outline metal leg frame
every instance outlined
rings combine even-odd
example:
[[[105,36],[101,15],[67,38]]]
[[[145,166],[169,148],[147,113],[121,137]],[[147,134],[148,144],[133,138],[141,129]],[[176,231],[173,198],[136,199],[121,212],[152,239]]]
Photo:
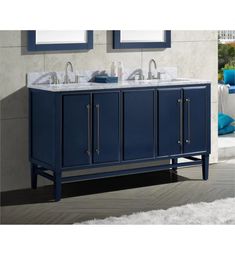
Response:
[[[54,182],[54,195],[55,201],[59,201],[61,198],[61,190],[62,192],[61,186],[62,182],[69,182],[86,180],[99,179],[108,177],[135,174],[159,171],[172,169],[173,171],[177,171],[178,167],[183,167],[188,166],[197,165],[201,164],[202,166],[203,179],[206,180],[208,179],[209,161],[209,155],[202,155],[202,160],[194,157],[184,157],[191,161],[189,162],[178,163],[178,158],[172,158],[171,164],[162,165],[149,167],[132,169],[128,170],[120,170],[113,172],[97,173],[84,175],[74,176],[70,176],[62,177],[62,172],[59,170],[55,171],[51,174],[47,173],[48,169],[41,167],[36,166],[35,164],[31,164],[31,176],[32,188],[37,188],[37,175],[42,176]]]

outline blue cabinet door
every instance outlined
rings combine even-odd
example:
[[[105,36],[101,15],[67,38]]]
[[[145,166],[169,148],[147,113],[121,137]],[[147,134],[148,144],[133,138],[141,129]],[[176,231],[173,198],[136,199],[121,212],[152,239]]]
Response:
[[[123,160],[133,160],[138,159],[153,158],[154,156],[155,139],[154,138],[154,125],[155,121],[154,110],[154,90],[140,90],[136,91],[127,91],[123,93],[123,150]]]
[[[90,163],[91,151],[90,152],[91,144],[91,139],[90,113],[91,109],[90,102],[90,95],[86,94],[73,94],[71,95],[64,95],[62,104],[63,106],[62,129],[62,140],[63,144],[62,149],[62,161],[63,167],[70,167],[83,165],[87,165]]]
[[[182,94],[182,90],[177,88],[170,88],[168,89],[159,89],[158,92],[158,151],[158,155],[161,156],[174,155],[182,153],[183,133],[183,107]]]
[[[207,110],[208,112],[207,105],[206,86],[202,86],[200,87],[191,87],[183,89],[184,105],[184,151],[185,153],[205,151],[207,150],[207,139],[208,131],[207,122],[208,124],[207,117]]]
[[[93,163],[97,163],[116,162],[120,160],[120,113],[119,92],[105,92],[103,93],[97,93],[93,94]]]

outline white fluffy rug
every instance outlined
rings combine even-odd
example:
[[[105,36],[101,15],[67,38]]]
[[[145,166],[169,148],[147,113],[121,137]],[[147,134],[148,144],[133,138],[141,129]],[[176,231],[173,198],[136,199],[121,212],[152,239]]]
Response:
[[[175,207],[170,208],[166,210],[155,210],[144,212],[135,213],[130,215],[126,215],[119,217],[109,217],[105,219],[97,219],[86,221],[79,224],[112,224],[116,225],[129,224],[235,224],[235,198],[229,198],[225,199],[217,200],[210,203],[202,202],[195,204],[188,204],[183,206]]]

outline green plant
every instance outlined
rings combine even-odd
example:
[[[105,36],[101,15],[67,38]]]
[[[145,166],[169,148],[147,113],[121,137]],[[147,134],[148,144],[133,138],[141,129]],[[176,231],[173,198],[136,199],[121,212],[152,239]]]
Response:
[[[218,72],[218,81],[222,81],[223,79],[223,70],[221,68]]]
[[[234,64],[232,63],[230,64],[225,64],[224,68],[222,68],[222,70],[226,69],[230,69],[234,70],[235,68],[235,62]]]
[[[218,46],[218,70],[219,70],[225,67],[225,65],[231,66],[235,66],[235,47],[232,46],[228,44],[223,44],[219,43]]]

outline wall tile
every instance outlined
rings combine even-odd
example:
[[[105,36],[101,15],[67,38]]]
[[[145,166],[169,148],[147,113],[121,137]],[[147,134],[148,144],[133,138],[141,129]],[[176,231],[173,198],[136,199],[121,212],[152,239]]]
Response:
[[[44,70],[44,56],[41,54],[25,54],[26,50],[25,48],[17,48],[0,48],[0,75],[1,79],[0,94],[0,100],[10,95],[25,86],[26,86],[26,74],[29,72],[37,71],[39,72]]]
[[[210,30],[212,31],[206,30],[172,30],[171,33],[173,42],[178,41],[212,41],[210,40],[217,41],[218,39],[218,32],[215,30]]]
[[[117,62],[116,63],[120,61],[123,63],[123,67],[124,71],[128,69],[129,71],[133,71],[136,69],[142,68],[141,67],[141,52],[139,51],[127,51],[119,50],[121,51],[115,50],[117,51],[108,51],[108,53],[106,55],[106,69],[109,73],[111,69],[112,60],[113,61]]]
[[[138,51],[109,51],[108,46],[104,45],[94,45],[94,49],[87,52],[72,53],[70,54],[66,53],[56,54],[49,54],[45,55],[45,70],[48,71],[54,70],[59,71],[64,70],[67,61],[71,61],[73,64],[75,70],[107,70],[109,73],[112,61],[117,61],[115,62],[121,61],[124,63],[124,67],[129,68],[127,69],[133,70],[141,67],[141,53]]]
[[[65,65],[67,61],[71,61],[73,65],[75,70],[100,70],[104,69],[106,64],[105,63],[106,60],[104,54],[105,54],[106,46],[104,45],[94,45],[94,49],[92,50],[86,51],[82,51],[75,53],[60,53],[46,54],[45,57],[45,70],[48,71],[54,70],[58,71],[65,70]]]
[[[106,30],[94,30],[94,45],[98,45],[101,44],[105,45],[107,42],[107,34]]]
[[[142,55],[143,60],[142,64],[145,71],[148,67],[149,59],[154,58],[160,67],[169,66],[174,66],[178,68],[178,77],[199,78],[204,79],[215,80],[215,73],[217,73],[217,59],[215,42],[205,42],[201,43],[197,42],[173,42],[171,48],[157,51],[143,50]]]
[[[26,46],[26,41],[22,35],[21,37],[22,33],[20,30],[10,31],[4,30],[0,30],[0,47],[17,47]]]

